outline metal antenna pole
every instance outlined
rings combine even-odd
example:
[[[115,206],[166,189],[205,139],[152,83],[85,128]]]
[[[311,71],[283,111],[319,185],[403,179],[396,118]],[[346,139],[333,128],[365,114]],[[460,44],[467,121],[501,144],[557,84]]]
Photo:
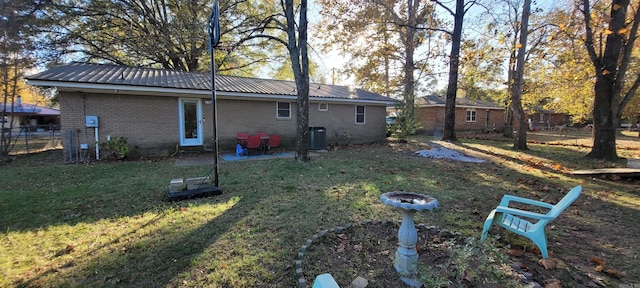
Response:
[[[217,124],[217,109],[216,94],[215,71],[215,66],[214,47],[218,44],[220,36],[219,19],[219,7],[218,0],[216,0],[214,4],[213,10],[209,18],[209,25],[208,29],[209,39],[209,50],[211,57],[211,85],[212,97],[213,139],[214,161],[213,159],[214,186],[219,187],[218,172],[218,147]]]

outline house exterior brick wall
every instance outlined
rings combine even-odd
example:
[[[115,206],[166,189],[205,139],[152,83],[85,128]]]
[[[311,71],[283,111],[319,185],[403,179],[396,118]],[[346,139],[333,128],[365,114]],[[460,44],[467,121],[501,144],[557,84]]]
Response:
[[[175,152],[180,141],[179,131],[179,103],[180,97],[72,92],[61,91],[59,96],[61,111],[61,120],[64,136],[63,142],[65,159],[69,160],[70,153],[75,153],[81,143],[89,144],[88,152],[95,158],[95,138],[94,129],[85,127],[85,115],[99,116],[99,143],[107,142],[107,137],[127,137],[129,146],[142,156],[149,155],[166,156]],[[220,97],[217,102],[217,131],[220,151],[234,151],[237,132],[254,133],[260,131],[282,135],[282,146],[294,148],[296,130],[296,101],[278,100],[291,103],[291,118],[283,119],[276,117],[277,107],[277,100],[236,100]],[[309,107],[310,126],[327,128],[327,144],[351,144],[377,142],[385,139],[385,106],[338,102],[328,102],[328,111],[319,111],[317,102],[310,102]],[[204,148],[213,146],[212,105],[207,98],[190,97],[184,99],[200,99],[202,106]],[[355,124],[355,105],[365,105],[365,124]]]
[[[554,128],[558,126],[562,126],[567,124],[569,119],[568,115],[564,114],[556,113],[536,113],[534,114],[528,114],[527,117],[531,119],[531,122],[534,129],[545,129]]]
[[[504,109],[475,108],[456,107],[455,118],[455,130],[462,132],[482,132],[493,129],[500,131],[504,130]],[[416,110],[416,118],[419,124],[419,131],[424,133],[435,134],[440,133],[444,128],[445,112],[445,108],[440,106],[431,106],[429,107],[418,107]],[[467,121],[467,110],[474,110],[476,114],[476,121]]]
[[[93,153],[95,149],[95,137],[94,128],[85,128],[85,116],[90,115],[98,116],[99,128],[98,126],[99,143],[106,142],[108,135],[112,137],[126,137],[130,147],[155,154],[168,155],[178,142],[178,116],[177,109],[178,105],[177,98],[135,95],[99,94],[76,92],[61,92],[59,97],[61,110],[61,123],[63,128],[65,157],[69,154],[68,148],[77,149],[78,145],[82,143],[89,144],[89,152]],[[73,143],[69,142],[69,133],[73,133]]]
[[[220,149],[228,149],[236,143],[235,137],[237,132],[247,132],[251,134],[259,131],[263,131],[269,134],[281,134],[283,145],[291,147],[295,146],[296,124],[296,112],[297,106],[295,101],[282,100],[279,102],[289,102],[291,109],[291,118],[276,118],[276,107],[278,101],[245,101],[221,99],[218,102],[218,136]],[[319,111],[317,102],[309,102],[309,127],[323,127],[327,129],[327,144],[351,144],[377,142],[385,139],[385,112],[386,106],[365,105],[365,124],[355,124],[355,103],[328,103],[326,111]],[[212,138],[212,127],[210,121],[205,121],[205,141]],[[212,105],[204,105],[203,112],[206,119],[210,119],[212,112]]]

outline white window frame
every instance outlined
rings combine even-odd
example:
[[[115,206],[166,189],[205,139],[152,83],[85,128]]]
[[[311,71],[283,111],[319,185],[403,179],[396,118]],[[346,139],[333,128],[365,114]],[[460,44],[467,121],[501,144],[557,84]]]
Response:
[[[366,105],[356,105],[355,108],[355,119],[354,119],[356,124],[366,124]],[[362,107],[363,108],[363,112],[361,113],[358,112],[358,107]],[[357,117],[361,115],[362,117],[362,121],[359,122]]]
[[[282,102],[278,101],[277,103],[276,101],[276,118],[279,119],[291,119],[291,103],[289,102]],[[288,116],[280,116],[280,111],[288,111]],[[280,106],[281,102],[283,104],[287,104],[289,108],[285,109],[281,109]]]
[[[328,103],[318,103],[318,111],[328,111],[329,109]]]
[[[465,114],[466,122],[470,123],[474,123],[477,122],[477,113],[476,109],[467,109]]]
[[[539,114],[539,123],[545,123],[545,114]]]

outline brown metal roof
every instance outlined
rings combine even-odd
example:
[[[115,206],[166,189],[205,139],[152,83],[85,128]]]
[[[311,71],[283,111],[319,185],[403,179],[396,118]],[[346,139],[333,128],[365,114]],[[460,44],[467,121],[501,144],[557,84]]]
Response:
[[[210,73],[190,72],[172,70],[102,64],[95,64],[74,62],[53,68],[25,78],[31,81],[61,82],[83,84],[89,86],[94,84],[183,89],[194,90],[211,90]],[[220,75],[216,75],[216,91],[252,94],[297,96],[295,81],[287,81]],[[343,86],[320,84],[310,84],[309,97],[361,100],[388,102],[396,102],[394,99],[360,89],[355,89],[351,91],[349,87]],[[47,83],[50,87],[55,87],[57,83]]]
[[[456,97],[456,106],[467,107],[478,107],[494,109],[504,109],[504,107],[492,102],[480,100],[473,100],[466,98]],[[447,100],[443,97],[434,95],[427,95],[429,96],[420,97],[415,99],[415,103],[420,106],[445,106]]]

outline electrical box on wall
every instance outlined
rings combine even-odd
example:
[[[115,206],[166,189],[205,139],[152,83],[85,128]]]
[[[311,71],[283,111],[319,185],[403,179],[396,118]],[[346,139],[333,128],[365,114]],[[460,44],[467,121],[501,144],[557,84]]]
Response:
[[[88,127],[98,127],[98,116],[85,116],[85,126]]]

